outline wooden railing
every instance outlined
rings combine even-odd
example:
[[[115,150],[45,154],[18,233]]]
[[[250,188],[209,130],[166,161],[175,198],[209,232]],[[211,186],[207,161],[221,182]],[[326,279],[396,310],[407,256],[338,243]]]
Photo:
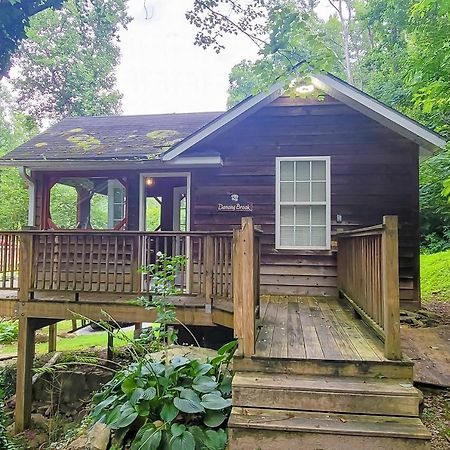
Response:
[[[234,332],[239,344],[238,350],[241,356],[248,357],[253,356],[255,352],[256,334],[256,321],[258,313],[260,297],[259,291],[260,283],[260,231],[254,227],[252,218],[242,218],[242,228],[238,230],[234,230],[233,241],[233,290],[234,312]]]
[[[398,220],[396,216],[384,216],[382,224],[350,231],[341,232],[337,234],[338,243],[337,260],[337,281],[339,291],[351,304],[356,311],[377,334],[384,342],[386,359],[401,359],[400,338],[399,289],[398,244]]]
[[[17,287],[19,264],[19,236],[13,232],[2,232],[0,235],[0,289],[16,289]]]
[[[0,256],[0,288],[9,289],[19,289],[21,299],[25,301],[30,298],[24,292],[52,291],[83,293],[138,294],[152,293],[153,284],[150,276],[143,273],[139,269],[155,262],[158,252],[171,256],[185,256],[187,263],[181,269],[176,278],[176,285],[181,294],[203,296],[207,305],[215,298],[232,298],[232,245],[233,237],[231,232],[159,232],[155,233],[124,231],[63,230],[55,231],[40,231],[28,230],[20,232],[2,233],[3,243]],[[21,260],[20,277],[18,277],[19,255]]]

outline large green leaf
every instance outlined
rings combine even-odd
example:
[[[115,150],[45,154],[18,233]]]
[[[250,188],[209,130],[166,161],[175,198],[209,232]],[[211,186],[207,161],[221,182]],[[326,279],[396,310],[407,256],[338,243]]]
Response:
[[[211,364],[206,363],[199,365],[199,366],[195,371],[196,376],[201,376],[207,374],[213,367]]]
[[[130,425],[138,416],[138,412],[135,411],[133,407],[125,403],[120,409],[120,413],[118,418],[108,425],[113,429],[118,429],[126,427]]]
[[[176,356],[170,361],[172,366],[175,368],[177,368],[183,366],[184,366],[190,363],[190,361],[188,358],[181,356]]]
[[[222,397],[218,395],[214,394],[205,394],[202,398],[201,404],[204,408],[214,410],[220,410],[228,407],[231,406],[231,399],[225,399]]]
[[[217,430],[207,430],[205,433],[205,437],[204,444],[207,450],[224,450],[226,446],[227,440],[227,435],[225,431],[221,429]]]
[[[213,410],[209,409],[207,411],[203,421],[204,421],[204,424],[211,428],[215,428],[221,425],[225,420],[227,416],[221,411],[219,410]]]
[[[121,387],[122,392],[123,392],[127,395],[131,395],[136,388],[137,388],[137,384],[136,383],[133,375],[128,377],[122,382]]]
[[[184,431],[181,435],[177,436],[173,436],[171,440],[170,441],[170,450],[195,450],[196,444],[195,445],[195,440],[192,434],[188,431]]]
[[[184,432],[186,429],[185,425],[183,424],[173,423],[170,429],[172,436],[177,437],[184,433]]]
[[[160,414],[161,418],[164,422],[171,423],[177,416],[179,412],[179,411],[172,402],[168,403],[165,403],[162,409]]]
[[[190,399],[183,399],[175,396],[174,401],[174,406],[179,410],[186,413],[198,413],[203,412],[205,411],[203,406],[202,406],[200,402],[196,402]]]
[[[137,434],[131,446],[131,450],[158,450],[161,441],[162,435],[161,430],[155,428],[152,423],[141,429]]]
[[[142,388],[136,388],[132,393],[130,398],[129,400],[130,404],[135,405],[142,399],[143,399],[144,391]]]
[[[214,390],[215,390],[218,385],[219,384],[210,377],[206,376],[200,376],[195,378],[193,384],[192,383],[192,388],[199,392],[204,393],[209,393]]]

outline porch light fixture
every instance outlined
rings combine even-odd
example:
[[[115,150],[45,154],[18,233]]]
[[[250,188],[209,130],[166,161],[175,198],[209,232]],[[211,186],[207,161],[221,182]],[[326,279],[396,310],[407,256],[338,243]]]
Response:
[[[155,182],[154,178],[148,177],[150,178],[146,178],[145,182],[148,187],[150,187],[154,186]]]
[[[300,94],[305,94],[312,93],[315,89],[314,85],[310,84],[306,85],[302,85],[295,88],[296,92]]]

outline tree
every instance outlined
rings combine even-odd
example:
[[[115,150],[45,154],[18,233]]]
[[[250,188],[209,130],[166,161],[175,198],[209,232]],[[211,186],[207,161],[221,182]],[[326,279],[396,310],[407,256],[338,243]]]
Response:
[[[11,81],[18,94],[18,104],[21,109],[41,123],[45,120],[55,121],[67,116],[117,114],[120,110],[121,95],[115,88],[116,78],[114,70],[119,61],[118,34],[120,26],[126,26],[129,20],[126,11],[125,0],[93,0],[87,1],[67,0],[61,10],[47,10],[33,16],[26,31],[26,38],[22,41],[13,62],[20,70],[19,75]]]
[[[0,170],[0,197],[2,200],[0,203],[0,229],[7,230],[19,229],[27,223],[28,199],[28,194],[25,181],[19,175],[17,169],[13,168],[4,168]],[[0,157],[6,153],[35,135],[37,131],[36,123],[29,117],[13,109],[13,104],[9,93],[5,87],[0,87]]]
[[[48,8],[59,8],[64,0],[0,0],[0,79],[4,76],[10,68],[11,62],[11,57],[17,48],[20,42],[25,36],[25,27],[28,25],[30,17]]]

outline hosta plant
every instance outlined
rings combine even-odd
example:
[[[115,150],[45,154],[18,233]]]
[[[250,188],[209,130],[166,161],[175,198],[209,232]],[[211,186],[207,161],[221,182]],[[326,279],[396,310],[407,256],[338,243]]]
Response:
[[[145,359],[131,363],[127,368],[116,373],[114,377],[93,399],[94,407],[91,414],[93,422],[101,422],[107,424],[114,432],[114,448],[121,449],[131,445],[130,450],[221,450],[226,447],[227,437],[225,428],[231,405],[231,375],[228,367],[236,347],[236,342],[232,342],[219,349],[216,356],[203,362],[179,356],[173,358],[167,363]]]

